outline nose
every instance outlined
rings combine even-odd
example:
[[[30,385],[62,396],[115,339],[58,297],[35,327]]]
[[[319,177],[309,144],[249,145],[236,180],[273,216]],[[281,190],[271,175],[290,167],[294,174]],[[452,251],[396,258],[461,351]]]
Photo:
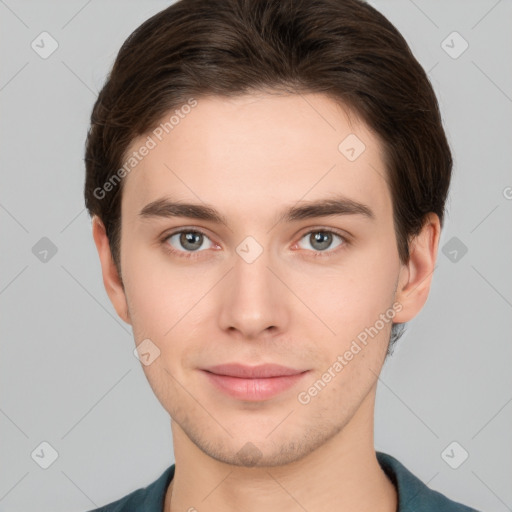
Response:
[[[220,326],[223,330],[236,331],[240,337],[247,339],[254,339],[270,333],[276,334],[286,329],[289,316],[289,312],[286,303],[289,299],[286,288],[278,277],[279,271],[277,266],[273,264],[268,252],[264,250],[253,262],[250,258],[245,258],[243,251],[235,255],[233,268],[225,280],[221,291],[219,320]]]

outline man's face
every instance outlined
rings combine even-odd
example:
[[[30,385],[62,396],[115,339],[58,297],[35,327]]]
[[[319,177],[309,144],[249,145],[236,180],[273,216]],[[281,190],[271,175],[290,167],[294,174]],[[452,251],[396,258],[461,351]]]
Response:
[[[228,99],[218,97],[198,98],[198,103],[161,141],[150,132],[155,145],[125,179],[122,206],[121,267],[130,320],[137,345],[150,338],[149,353],[160,355],[143,369],[156,395],[173,420],[199,449],[218,460],[236,465],[278,465],[300,459],[354,423],[370,429],[376,380],[386,354],[400,265],[394,232],[391,197],[383,177],[385,173],[379,142],[356,118],[351,125],[343,110],[325,95],[268,95],[261,94]],[[204,369],[230,363],[254,366],[273,362],[305,373],[293,379],[280,379],[284,389],[278,391],[267,382],[212,378]],[[317,201],[342,198],[368,206],[374,217],[359,212],[277,220],[288,209]],[[139,214],[148,204],[161,199],[212,207],[225,219],[225,223],[191,217],[143,216]],[[129,151],[135,151],[147,142],[147,135],[133,141]],[[222,390],[222,386],[236,387],[235,391]]]

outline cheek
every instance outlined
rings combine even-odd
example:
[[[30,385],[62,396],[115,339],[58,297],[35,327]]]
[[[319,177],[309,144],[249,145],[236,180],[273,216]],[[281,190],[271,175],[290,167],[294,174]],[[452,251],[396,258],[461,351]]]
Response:
[[[147,338],[153,341],[158,347],[162,356],[161,363],[165,362],[165,366],[174,373],[182,366],[187,366],[189,354],[198,348],[190,340],[201,340],[205,338],[200,326],[204,324],[205,308],[209,302],[205,298],[212,286],[212,278],[192,270],[185,271],[183,266],[169,263],[160,255],[156,255],[154,251],[132,251],[125,261],[125,272],[128,277],[125,281],[125,288],[134,336],[137,344]],[[149,374],[152,367],[147,367]]]
[[[198,291],[198,281],[187,279],[177,266],[165,261],[165,255],[162,251],[153,249],[137,249],[128,243],[126,247],[126,255],[123,264],[125,277],[125,287],[134,326],[141,329],[150,330],[154,336],[162,337],[186,312]]]
[[[350,338],[356,336],[361,330],[374,324],[393,304],[397,273],[396,265],[393,259],[382,257],[379,251],[369,252],[357,254],[353,259],[345,262],[337,268],[322,276],[323,286],[310,287],[303,281],[306,286],[301,287],[300,293],[307,298],[307,302],[341,340],[346,341]]]
[[[367,390],[379,372],[386,353],[393,319],[396,313],[393,307],[396,278],[396,264],[392,248],[384,247],[382,241],[374,247],[359,251],[345,261],[337,268],[324,275],[322,281],[328,285],[314,288],[314,292],[308,295],[308,304],[329,327],[333,334],[325,331],[322,353],[316,352],[317,370],[322,382],[331,379],[329,387],[334,394],[339,393],[346,394],[356,393],[358,386]],[[306,293],[306,288],[302,288],[302,293]],[[323,379],[322,375],[330,371]]]
[[[150,349],[152,360],[149,364],[140,364],[149,383],[158,399],[167,410],[171,410],[174,398],[182,392],[178,382],[183,382],[185,372],[188,367],[188,352],[194,348],[189,339],[195,335],[190,324],[195,315],[201,313],[200,308],[194,306],[207,289],[206,285],[197,285],[196,280],[192,281],[175,267],[152,261],[149,254],[133,251],[124,263],[125,273],[129,278],[125,279],[125,289],[132,322],[133,334],[136,346],[147,339],[151,340]]]
[[[145,337],[162,337],[165,332],[173,325],[174,314],[171,312],[176,311],[175,297],[169,293],[165,293],[162,281],[156,279],[148,272],[143,272],[142,268],[131,270],[130,280],[125,283],[125,288],[131,316],[134,333],[143,333]]]

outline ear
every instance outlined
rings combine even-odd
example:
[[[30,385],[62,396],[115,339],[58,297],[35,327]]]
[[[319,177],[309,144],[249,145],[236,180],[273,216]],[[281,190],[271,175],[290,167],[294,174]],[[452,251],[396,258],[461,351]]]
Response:
[[[128,308],[123,284],[112,257],[108,239],[104,225],[99,217],[96,214],[92,219],[92,231],[94,240],[98,253],[102,269],[103,281],[105,289],[119,317],[127,323],[131,325],[131,321]]]
[[[435,213],[429,213],[426,217],[422,230],[410,243],[410,258],[408,263],[401,266],[395,300],[402,305],[402,310],[397,313],[394,318],[394,323],[404,323],[409,321],[417,315],[427,301],[437,257],[437,253],[441,229],[439,218]]]

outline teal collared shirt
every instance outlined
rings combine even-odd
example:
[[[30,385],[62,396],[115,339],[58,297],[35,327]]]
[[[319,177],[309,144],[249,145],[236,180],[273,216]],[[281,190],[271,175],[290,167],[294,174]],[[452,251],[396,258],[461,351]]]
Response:
[[[376,452],[378,461],[380,465],[397,489],[398,499],[398,512],[479,512],[475,509],[453,501],[436,491],[430,489],[395,458],[382,452]],[[175,465],[173,464],[165,470],[157,480],[145,487],[138,489],[118,500],[102,507],[88,512],[163,512],[166,491],[174,475]]]

